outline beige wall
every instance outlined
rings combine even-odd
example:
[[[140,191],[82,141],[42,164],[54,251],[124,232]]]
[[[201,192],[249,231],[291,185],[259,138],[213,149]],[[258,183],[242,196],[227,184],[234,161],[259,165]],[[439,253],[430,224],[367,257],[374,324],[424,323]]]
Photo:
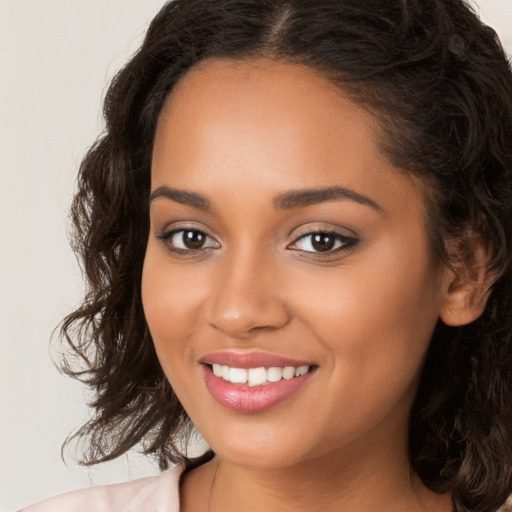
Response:
[[[0,0],[0,347],[0,512],[70,489],[97,483],[132,478],[155,471],[136,458],[124,459],[109,466],[90,470],[64,465],[60,458],[60,446],[69,431],[87,417],[82,388],[58,375],[49,358],[48,341],[53,328],[80,298],[81,282],[74,258],[68,247],[65,234],[67,210],[77,166],[84,151],[101,127],[100,102],[107,80],[136,47],[148,21],[162,4],[161,0]],[[512,0],[479,0],[482,16],[499,31],[508,50],[512,53]]]

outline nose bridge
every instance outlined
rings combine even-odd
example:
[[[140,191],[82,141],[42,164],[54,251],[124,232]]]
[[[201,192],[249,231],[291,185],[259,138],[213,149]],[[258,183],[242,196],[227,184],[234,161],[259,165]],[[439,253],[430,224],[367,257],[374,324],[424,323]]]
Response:
[[[228,252],[219,262],[215,285],[210,299],[209,316],[209,323],[230,337],[245,338],[256,330],[267,329],[276,329],[286,324],[289,318],[286,306],[277,286],[276,278],[277,272],[276,263],[263,249],[246,244]]]

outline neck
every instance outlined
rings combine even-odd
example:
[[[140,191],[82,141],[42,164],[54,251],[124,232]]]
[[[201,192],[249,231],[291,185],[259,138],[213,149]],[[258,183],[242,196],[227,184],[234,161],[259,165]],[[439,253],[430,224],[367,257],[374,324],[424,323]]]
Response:
[[[228,512],[243,510],[254,512],[277,510],[285,512],[300,510],[304,512],[323,510],[328,511],[373,512],[377,509],[382,512],[448,512],[452,510],[450,496],[438,495],[426,489],[415,475],[411,474],[406,446],[383,449],[380,442],[380,451],[368,445],[365,450],[346,450],[342,453],[333,453],[284,468],[258,468],[236,465],[217,457],[190,473],[184,480],[182,491],[182,511]]]

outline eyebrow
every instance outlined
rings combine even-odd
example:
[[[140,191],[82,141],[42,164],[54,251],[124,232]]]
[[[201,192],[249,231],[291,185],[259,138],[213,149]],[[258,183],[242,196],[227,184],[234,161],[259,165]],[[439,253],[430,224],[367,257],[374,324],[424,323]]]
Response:
[[[171,189],[165,186],[160,186],[152,192],[149,198],[149,203],[158,198],[166,198],[175,202],[189,206],[203,211],[210,212],[213,210],[210,200],[202,195],[192,192],[184,190]]]
[[[384,211],[377,203],[368,197],[360,194],[350,188],[335,186],[317,189],[293,190],[280,195],[274,199],[274,206],[280,210],[286,210],[305,207],[316,204],[330,201],[349,200],[372,208],[380,212]]]
[[[333,186],[328,188],[292,190],[279,195],[273,201],[275,208],[279,210],[287,210],[305,207],[329,201],[349,200],[372,208],[380,212],[384,210],[374,201],[368,197],[358,193],[352,189],[345,187]],[[159,198],[166,198],[175,202],[182,204],[204,211],[209,212],[214,211],[211,202],[207,197],[190,191],[174,189],[164,186],[160,186],[152,192],[149,198],[149,203]]]

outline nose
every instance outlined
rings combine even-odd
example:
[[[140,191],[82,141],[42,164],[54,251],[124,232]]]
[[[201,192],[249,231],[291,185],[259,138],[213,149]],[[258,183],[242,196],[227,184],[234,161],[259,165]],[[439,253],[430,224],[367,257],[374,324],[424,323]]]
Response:
[[[207,320],[212,327],[223,332],[227,337],[239,339],[247,339],[257,332],[272,331],[285,326],[290,321],[290,314],[287,308],[283,294],[283,287],[279,284],[278,271],[272,263],[263,260],[257,255],[246,254],[227,259],[217,268],[215,283],[207,307]]]

